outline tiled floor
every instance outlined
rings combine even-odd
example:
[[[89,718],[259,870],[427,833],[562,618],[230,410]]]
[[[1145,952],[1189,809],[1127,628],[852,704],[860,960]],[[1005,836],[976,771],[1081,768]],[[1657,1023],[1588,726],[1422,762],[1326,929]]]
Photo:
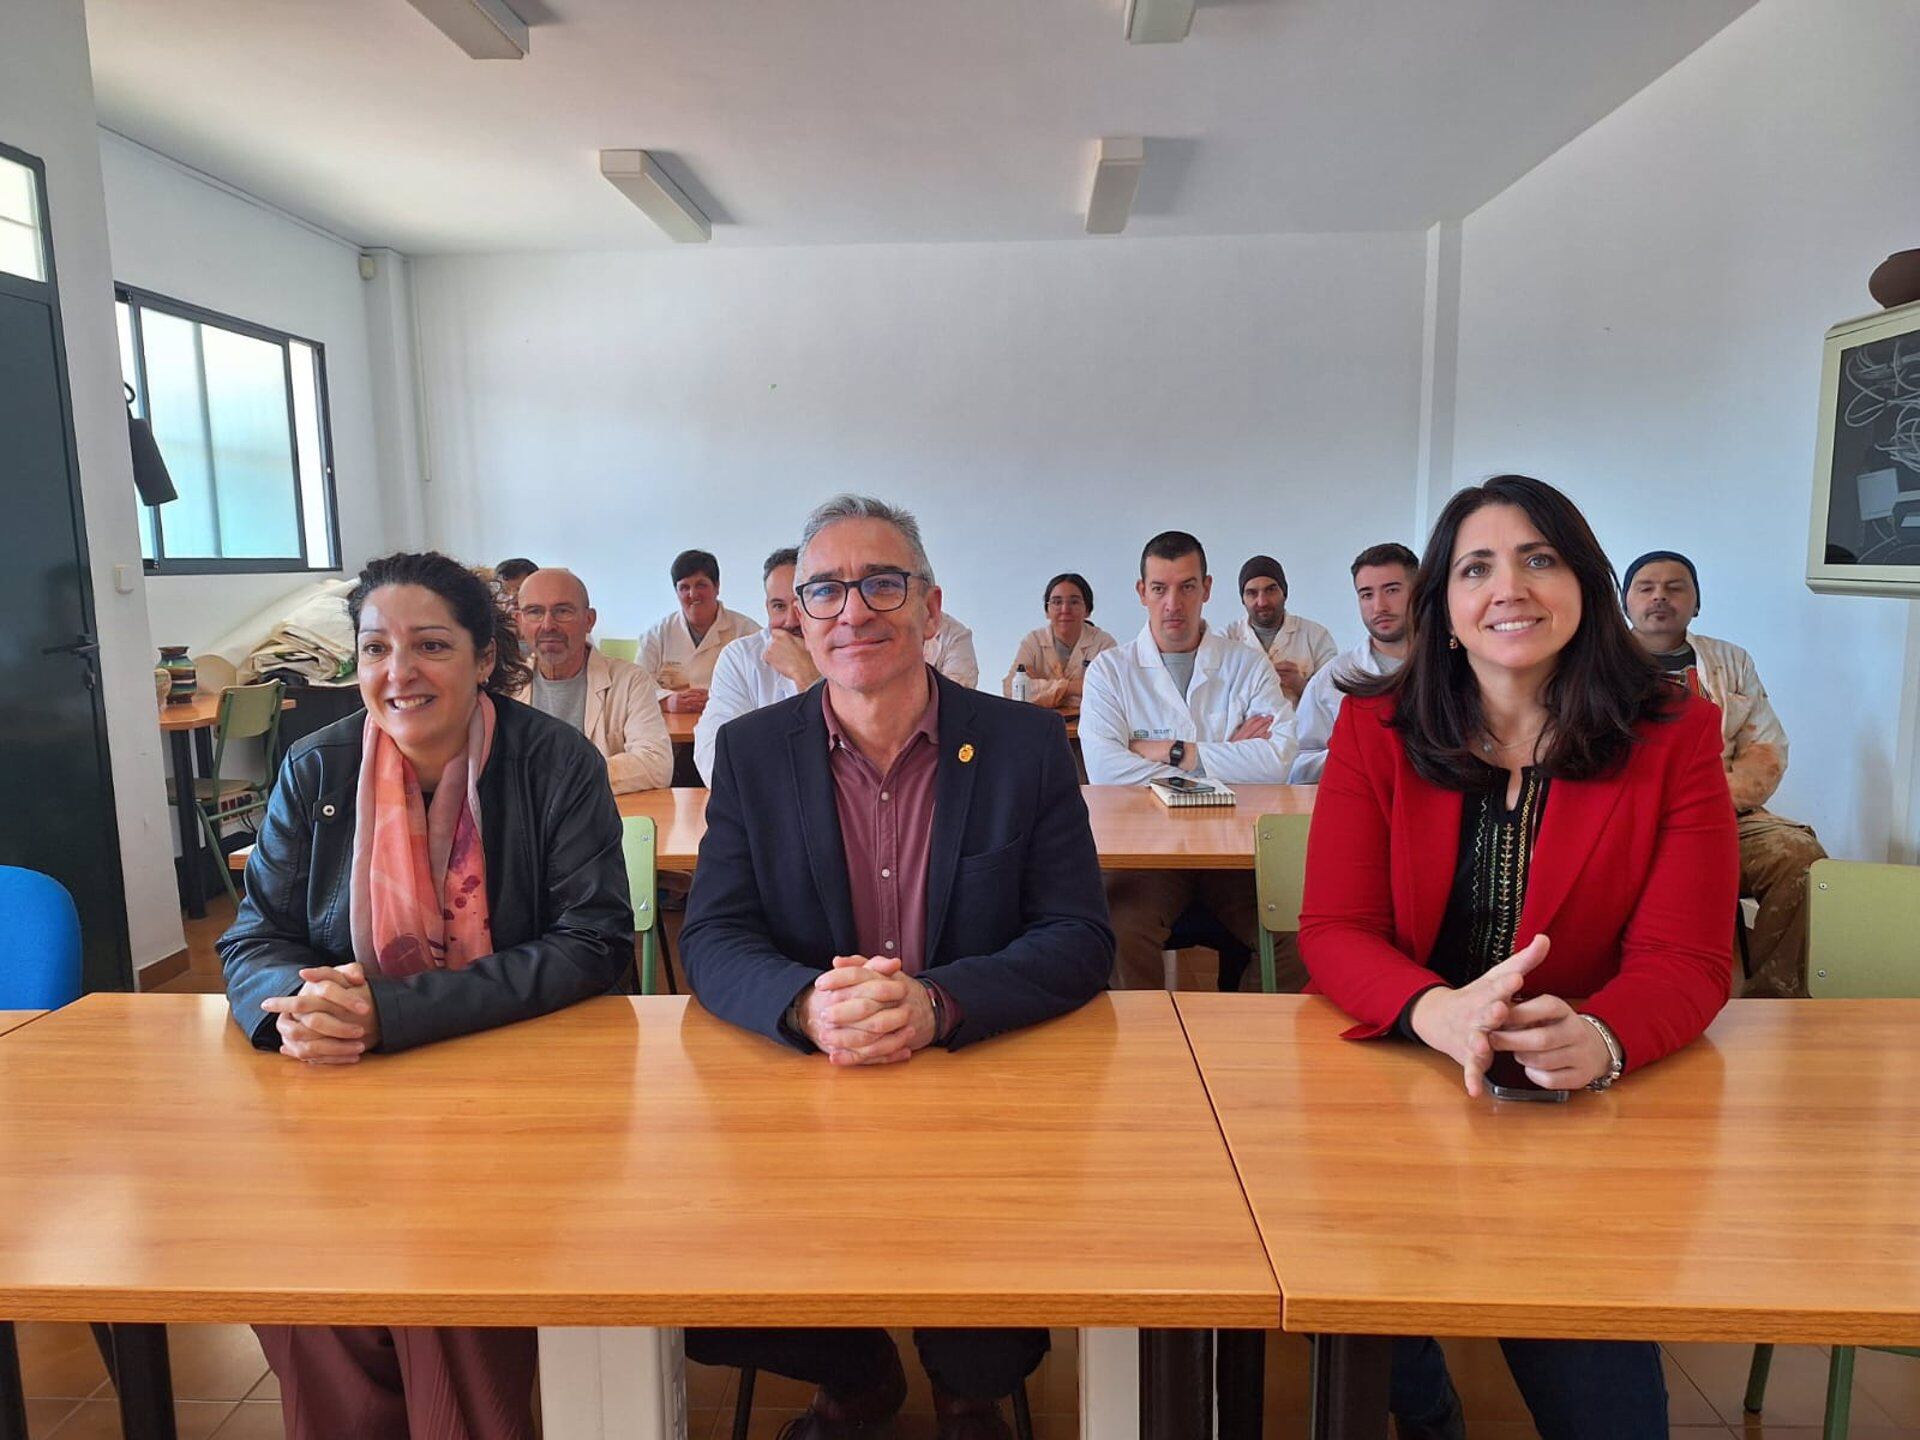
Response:
[[[1775,1356],[1763,1420],[1748,1420],[1741,1408],[1751,1347],[1695,1344],[1666,1347],[1672,1433],[1693,1440],[1817,1440],[1823,1415],[1826,1369],[1825,1353],[1809,1347],[1782,1347]],[[175,1327],[170,1331],[181,1440],[280,1440],[277,1389],[251,1333],[243,1327]],[[75,1440],[118,1437],[117,1411],[89,1333],[85,1326],[26,1324],[19,1327],[31,1436]],[[1864,1353],[1858,1358],[1851,1416],[1854,1440],[1920,1440],[1920,1360]],[[1527,1440],[1534,1432],[1495,1343],[1459,1340],[1446,1346],[1475,1440]],[[1037,1440],[1077,1440],[1077,1364],[1074,1332],[1055,1332],[1055,1348],[1028,1385]],[[1306,1343],[1291,1337],[1274,1337],[1268,1342],[1266,1436],[1304,1436],[1308,1388]],[[690,1440],[723,1440],[730,1433],[735,1373],[690,1366],[689,1373]],[[188,922],[190,969],[159,990],[217,993],[222,987],[212,943],[231,920],[232,905],[220,896],[204,921]],[[806,1402],[808,1388],[767,1375],[758,1383],[751,1440],[768,1440]],[[914,1383],[901,1429],[902,1440],[931,1440],[932,1420],[924,1379],[910,1363]],[[1205,952],[1190,952],[1182,962],[1200,961],[1188,983],[1204,983]],[[677,934],[679,914],[666,913],[669,936]]]

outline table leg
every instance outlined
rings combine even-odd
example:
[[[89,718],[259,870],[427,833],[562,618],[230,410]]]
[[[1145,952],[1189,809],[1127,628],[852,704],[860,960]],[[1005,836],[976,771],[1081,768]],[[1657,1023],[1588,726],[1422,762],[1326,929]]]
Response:
[[[114,1375],[118,1392],[123,1440],[177,1440],[166,1329],[165,1324],[116,1324],[111,1327],[115,1356]]]
[[[1080,1440],[1140,1440],[1140,1369],[1142,1348],[1139,1331],[1129,1328],[1083,1328],[1079,1330]]]
[[[1218,1440],[1261,1440],[1263,1419],[1266,1332],[1258,1330],[1221,1330],[1215,1333]]]
[[[539,1329],[539,1373],[543,1436],[548,1440],[686,1440],[688,1429],[684,1380],[684,1349],[679,1329],[621,1328],[544,1328]]]
[[[24,1391],[13,1322],[0,1321],[0,1440],[28,1440]]]
[[[206,912],[205,879],[198,825],[194,807],[194,773],[189,732],[171,731],[168,736],[175,791],[177,821],[182,858],[181,894],[186,913],[191,919],[203,918]]]
[[[1140,1343],[1140,1440],[1212,1440],[1214,1421],[1214,1376],[1213,1331],[1207,1330],[1142,1329]]]
[[[1392,1351],[1392,1339],[1383,1336],[1317,1335],[1312,1338],[1310,1440],[1384,1440],[1387,1435]]]

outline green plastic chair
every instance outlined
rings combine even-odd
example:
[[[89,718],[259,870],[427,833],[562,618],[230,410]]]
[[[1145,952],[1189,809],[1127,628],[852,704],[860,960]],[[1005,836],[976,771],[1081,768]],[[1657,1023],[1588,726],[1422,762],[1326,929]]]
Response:
[[[1821,859],[1810,866],[1808,914],[1808,988],[1812,998],[1920,998],[1920,963],[1916,963],[1912,937],[1920,930],[1920,867]],[[1858,1347],[1920,1359],[1920,1348],[1831,1346],[1824,1429],[1825,1440],[1845,1440],[1849,1427],[1852,1383]],[[1749,1415],[1761,1413],[1774,1346],[1762,1343],[1755,1347],[1744,1404]]]
[[[1277,993],[1275,933],[1297,932],[1302,904],[1310,815],[1270,814],[1258,817],[1256,824],[1255,873],[1260,946],[1261,981],[1263,993]]]
[[[656,973],[659,967],[659,935],[657,921],[656,823],[651,816],[623,816],[623,850],[635,923],[635,934],[640,943],[640,990],[643,995],[657,994]]]
[[[596,638],[593,643],[602,654],[610,658],[633,662],[637,662],[640,646],[640,640],[618,638],[600,639]]]
[[[202,833],[219,862],[218,869],[229,898],[238,902],[238,894],[221,843],[221,827],[236,821],[249,821],[266,809],[271,791],[284,693],[284,684],[277,680],[258,684],[223,688],[216,722],[211,776],[194,779],[194,802]],[[225,752],[229,741],[264,738],[267,775],[265,780],[223,777]],[[168,781],[169,802],[177,800],[172,779]]]

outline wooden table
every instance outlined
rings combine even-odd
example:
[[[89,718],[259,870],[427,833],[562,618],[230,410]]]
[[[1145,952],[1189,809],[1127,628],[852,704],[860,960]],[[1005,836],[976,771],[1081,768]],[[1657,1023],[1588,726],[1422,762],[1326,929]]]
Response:
[[[42,1010],[32,1009],[22,1010],[0,1010],[0,1036],[28,1023],[46,1013]]]
[[[202,768],[212,772],[210,734],[218,719],[221,696],[219,692],[198,692],[188,703],[160,705],[159,730],[168,738],[178,833],[182,855],[182,901],[189,918],[205,916],[206,891],[200,831],[194,807],[194,749],[197,744]],[[282,711],[294,708],[295,698],[288,696],[282,702]]]
[[[1317,786],[1236,786],[1241,803],[1233,807],[1165,808],[1142,787],[1082,786],[1101,864],[1106,869],[1253,869],[1253,824],[1259,815],[1270,813],[1311,813]],[[616,798],[622,816],[652,816],[658,828],[657,863],[663,871],[692,872],[705,831],[706,790],[678,788],[625,793]]]
[[[1273,1327],[1279,1295],[1169,997],[1144,992],[1103,997],[1071,1016],[951,1054],[929,1050],[903,1066],[841,1070],[720,1023],[681,997],[594,1000],[543,1019],[341,1069],[308,1068],[249,1048],[217,996],[93,994],[0,1040],[0,1316],[31,1319],[574,1326],[881,1324],[1143,1327],[1141,1413],[1157,1433],[1198,1434],[1213,1386],[1194,1371],[1200,1327]],[[910,1261],[875,1240],[910,1239]]]
[[[1342,1042],[1343,1016],[1321,997],[1183,994],[1175,999],[1284,1293],[1283,1328],[1316,1335],[1315,1404],[1333,1433],[1385,1435],[1387,1334],[1909,1345],[1920,1330],[1920,1001],[1732,1001],[1701,1041],[1601,1094],[1576,1093],[1566,1105],[1467,1099],[1454,1063],[1403,1042]]]

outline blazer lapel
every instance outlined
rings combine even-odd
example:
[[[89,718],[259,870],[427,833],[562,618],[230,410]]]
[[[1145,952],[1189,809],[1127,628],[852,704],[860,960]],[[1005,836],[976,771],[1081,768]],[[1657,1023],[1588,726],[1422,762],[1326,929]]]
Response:
[[[935,810],[928,869],[928,912],[925,957],[927,965],[933,965],[943,932],[969,808],[974,776],[980,764],[991,761],[974,748],[976,709],[969,691],[938,677],[940,708]],[[959,758],[964,747],[968,759]]]
[[[605,712],[607,695],[611,688],[611,671],[597,649],[588,651],[586,699],[584,718],[584,733],[597,743],[603,734],[603,719]]]
[[[1524,944],[1535,935],[1547,932],[1587,861],[1626,788],[1624,768],[1611,777],[1582,781],[1555,779],[1551,784],[1538,841],[1531,860],[1516,943]]]
[[[838,821],[837,799],[830,766],[825,720],[818,703],[802,703],[798,721],[788,736],[790,763],[795,786],[794,803],[816,889],[827,916],[837,954],[854,954],[857,945],[844,845]]]
[[[1393,834],[1415,838],[1405,869],[1393,877],[1396,891],[1404,887],[1411,893],[1396,897],[1396,910],[1411,917],[1410,936],[1413,960],[1428,965],[1444,916],[1456,867],[1464,796],[1459,791],[1444,789],[1421,780],[1403,758],[1397,784],[1397,802],[1402,814],[1392,825]]]

